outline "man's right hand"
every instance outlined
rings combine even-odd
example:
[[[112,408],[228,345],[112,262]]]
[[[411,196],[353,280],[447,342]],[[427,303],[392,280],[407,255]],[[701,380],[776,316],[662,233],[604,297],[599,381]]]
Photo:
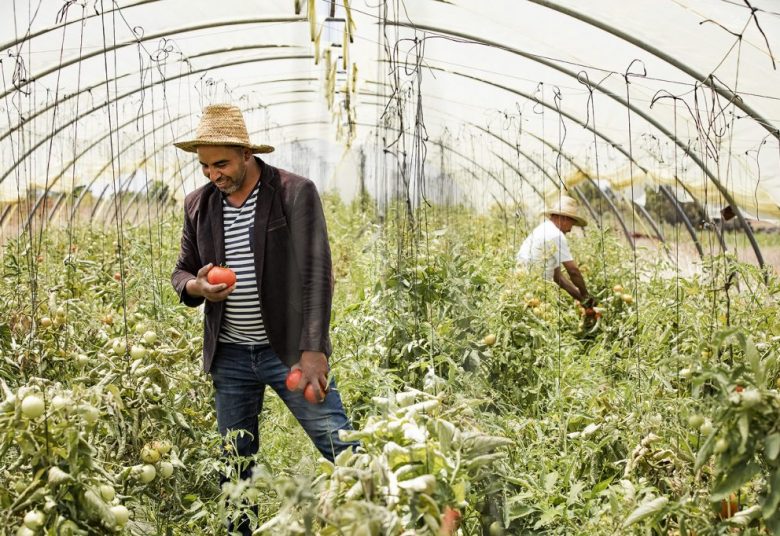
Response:
[[[229,287],[223,283],[214,285],[209,283],[207,279],[208,272],[213,268],[213,264],[209,263],[201,268],[194,279],[187,281],[185,288],[186,292],[191,296],[196,297],[204,297],[206,300],[214,302],[224,301],[235,289],[236,285]]]

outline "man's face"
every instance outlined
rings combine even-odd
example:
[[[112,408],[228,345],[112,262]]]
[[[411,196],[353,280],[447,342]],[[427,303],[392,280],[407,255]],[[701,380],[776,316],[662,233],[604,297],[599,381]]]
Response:
[[[245,181],[247,170],[248,152],[239,147],[225,146],[198,146],[197,151],[203,174],[222,192],[228,195],[232,194],[239,190]]]
[[[575,220],[569,217],[561,215],[555,215],[555,222],[560,231],[565,234],[570,232],[574,226]]]

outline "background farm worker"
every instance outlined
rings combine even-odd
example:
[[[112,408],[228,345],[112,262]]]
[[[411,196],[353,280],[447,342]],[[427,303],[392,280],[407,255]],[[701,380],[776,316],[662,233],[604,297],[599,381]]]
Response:
[[[587,225],[587,221],[579,215],[577,201],[566,195],[560,195],[549,204],[544,213],[546,219],[532,231],[522,244],[517,254],[516,259],[519,266],[524,266],[531,272],[542,269],[545,280],[552,280],[587,309],[592,316],[594,301],[589,294],[583,277],[576,262],[571,255],[566,236],[575,225],[583,227]],[[566,274],[561,270],[561,266],[565,268]]]
[[[258,425],[266,385],[274,389],[305,430],[323,457],[332,460],[341,451],[356,444],[340,441],[338,430],[351,428],[333,379],[327,386],[329,368],[328,357],[332,352],[329,330],[333,291],[331,255],[322,205],[313,181],[267,164],[253,154],[273,152],[273,146],[251,144],[241,111],[235,106],[220,104],[205,107],[194,139],[173,144],[181,150],[197,154],[203,173],[210,181],[186,196],[180,251],[171,281],[183,304],[193,307],[204,303],[203,369],[211,375],[215,391],[217,422],[221,435],[237,430],[249,432],[235,438],[237,454],[251,457],[259,448]],[[235,271],[236,282],[209,283],[209,273],[225,263]],[[285,382],[292,367],[301,371],[297,388],[289,391]],[[250,534],[248,527],[241,526],[241,533]],[[241,476],[246,479],[251,473],[247,468]],[[304,388],[312,400],[304,399]]]

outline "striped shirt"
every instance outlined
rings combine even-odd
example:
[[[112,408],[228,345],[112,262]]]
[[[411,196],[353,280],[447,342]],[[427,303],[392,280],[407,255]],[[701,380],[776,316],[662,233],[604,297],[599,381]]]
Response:
[[[226,263],[236,274],[236,289],[227,297],[222,325],[219,335],[218,341],[245,344],[269,344],[261,313],[259,293],[255,272],[253,248],[255,207],[260,186],[259,182],[241,207],[233,207],[228,203],[225,195],[222,200],[223,220],[223,228],[225,247]]]

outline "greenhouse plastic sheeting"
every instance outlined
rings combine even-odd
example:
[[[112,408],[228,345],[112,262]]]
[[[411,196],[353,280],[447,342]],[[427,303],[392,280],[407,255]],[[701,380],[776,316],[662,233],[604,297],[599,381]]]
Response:
[[[171,148],[171,141],[191,135],[203,104],[232,101],[243,109],[254,138],[277,147],[275,162],[293,162],[304,144],[331,167],[313,177],[321,186],[349,189],[360,173],[359,150],[371,154],[366,170],[392,167],[414,139],[425,144],[425,173],[457,183],[461,200],[488,207],[496,199],[519,199],[535,209],[561,186],[589,177],[633,197],[645,184],[664,183],[717,207],[728,204],[725,193],[749,215],[780,217],[780,97],[776,56],[780,51],[780,7],[776,2],[725,0],[459,1],[351,2],[348,14],[342,2],[303,2],[297,15],[293,1],[140,0],[120,2],[4,1],[0,27],[3,44],[0,197],[9,202],[32,190],[70,191],[78,187],[139,189],[149,180],[173,181],[179,198],[202,182],[192,159]],[[350,16],[355,30],[345,32]]]

